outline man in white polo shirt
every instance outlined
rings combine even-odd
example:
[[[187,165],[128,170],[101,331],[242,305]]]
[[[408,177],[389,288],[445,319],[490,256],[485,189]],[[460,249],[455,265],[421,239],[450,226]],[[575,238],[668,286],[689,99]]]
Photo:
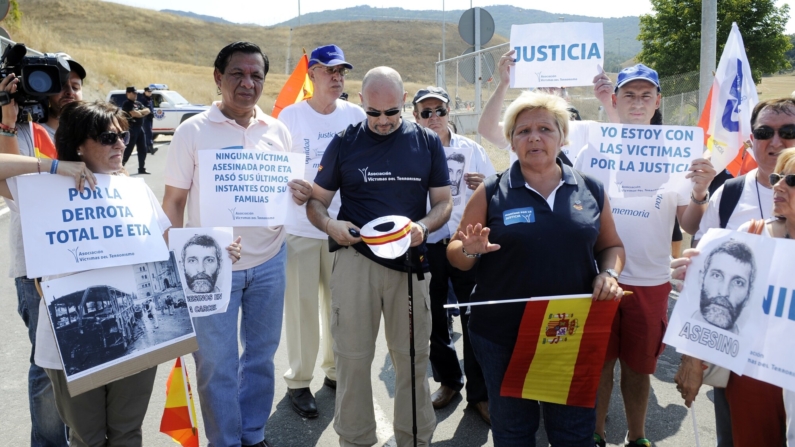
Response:
[[[227,312],[193,319],[200,349],[194,355],[196,361],[198,389],[206,434],[210,447],[231,447],[244,446],[269,447],[264,435],[274,396],[274,357],[280,338],[284,295],[286,254],[283,227],[233,227],[234,238],[242,237],[242,257],[233,267],[232,291]],[[236,42],[223,47],[215,61],[214,79],[221,95],[221,101],[214,102],[210,110],[197,115],[182,123],[176,131],[168,151],[166,171],[166,186],[163,208],[175,228],[182,228],[184,212],[187,205],[186,227],[200,227],[200,192],[198,151],[223,149],[234,150],[245,149],[279,151],[289,151],[292,146],[290,134],[283,124],[262,112],[256,104],[260,97],[268,67],[268,60],[257,45],[247,42]],[[301,195],[302,185],[291,182],[294,200],[301,203],[308,198]],[[240,315],[239,333],[244,351],[238,355],[238,319]]]
[[[325,374],[324,384],[336,390],[336,371],[329,324],[331,316],[331,294],[329,283],[334,256],[329,250],[327,235],[313,226],[302,209],[294,224],[287,226],[287,276],[285,298],[285,328],[289,368],[284,375],[293,409],[302,417],[313,418],[318,416],[317,405],[309,387],[312,380],[321,338],[322,342],[322,368]],[[294,152],[303,152],[306,156],[304,184],[310,188],[317,172],[320,161],[331,139],[350,125],[364,121],[366,116],[361,107],[340,99],[347,73],[354,67],[345,60],[343,51],[337,45],[325,45],[311,51],[308,75],[314,86],[313,96],[309,99],[286,107],[279,115],[279,120],[286,125],[291,134]],[[330,217],[336,218],[340,205],[339,194],[336,194],[329,208]],[[319,310],[322,322],[318,317]]]

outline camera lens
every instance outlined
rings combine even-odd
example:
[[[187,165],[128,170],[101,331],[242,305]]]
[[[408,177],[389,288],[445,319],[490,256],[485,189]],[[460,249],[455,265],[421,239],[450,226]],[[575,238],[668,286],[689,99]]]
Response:
[[[51,77],[47,73],[43,71],[32,71],[28,76],[28,85],[37,93],[44,93],[49,92],[53,85]]]

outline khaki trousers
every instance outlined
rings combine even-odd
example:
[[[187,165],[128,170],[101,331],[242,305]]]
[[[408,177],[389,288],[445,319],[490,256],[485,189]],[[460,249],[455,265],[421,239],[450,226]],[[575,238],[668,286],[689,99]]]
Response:
[[[331,291],[329,285],[334,254],[328,252],[328,241],[319,239],[290,235],[286,237],[287,255],[286,282],[284,305],[284,322],[289,368],[283,375],[289,389],[308,388],[311,383],[319,348],[322,356],[321,368],[329,379],[337,380],[331,334],[329,327],[331,312]]]
[[[409,347],[408,288],[406,273],[386,268],[368,259],[351,248],[337,250],[331,279],[332,301],[332,331],[337,370],[337,381],[334,427],[339,436],[341,446],[371,446],[377,442],[371,378],[371,367],[375,353],[375,344],[382,314],[385,322],[385,335],[396,377],[393,424],[397,445],[401,447],[413,446],[411,381]],[[429,386],[426,376],[430,348],[429,343],[431,324],[429,289],[430,274],[426,273],[424,281],[418,281],[416,275],[412,275],[413,282],[416,396],[417,406],[418,446],[429,446],[436,424],[436,417],[431,403]]]
[[[73,397],[69,395],[65,373],[61,370],[44,369],[53,385],[57,410],[65,424],[69,427],[69,447],[142,447],[142,424],[147,410],[155,379],[157,368],[153,367],[136,374],[99,387]]]

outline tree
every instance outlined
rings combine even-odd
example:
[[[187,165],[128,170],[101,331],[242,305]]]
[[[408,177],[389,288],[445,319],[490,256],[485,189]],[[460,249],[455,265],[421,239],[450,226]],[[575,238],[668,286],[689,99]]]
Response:
[[[640,32],[637,39],[643,44],[637,59],[657,70],[661,77],[698,70],[700,62],[701,0],[651,0],[655,14],[640,16]],[[792,47],[789,37],[784,34],[786,24],[789,18],[789,6],[785,4],[780,7],[775,7],[775,0],[718,0],[717,57],[719,59],[731,29],[732,22],[736,22],[742,35],[755,83],[760,83],[762,75],[789,69],[790,65],[785,55]]]

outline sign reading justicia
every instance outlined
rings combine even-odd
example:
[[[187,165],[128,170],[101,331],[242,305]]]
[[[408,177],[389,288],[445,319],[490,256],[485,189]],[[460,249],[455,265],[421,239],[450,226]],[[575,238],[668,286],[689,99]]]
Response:
[[[562,87],[591,85],[595,76],[599,73],[604,58],[603,28],[601,23],[586,23],[569,22],[565,23],[555,23],[520,25],[512,25],[510,44],[515,51],[514,58],[516,65],[511,71],[511,88],[548,87]]]

